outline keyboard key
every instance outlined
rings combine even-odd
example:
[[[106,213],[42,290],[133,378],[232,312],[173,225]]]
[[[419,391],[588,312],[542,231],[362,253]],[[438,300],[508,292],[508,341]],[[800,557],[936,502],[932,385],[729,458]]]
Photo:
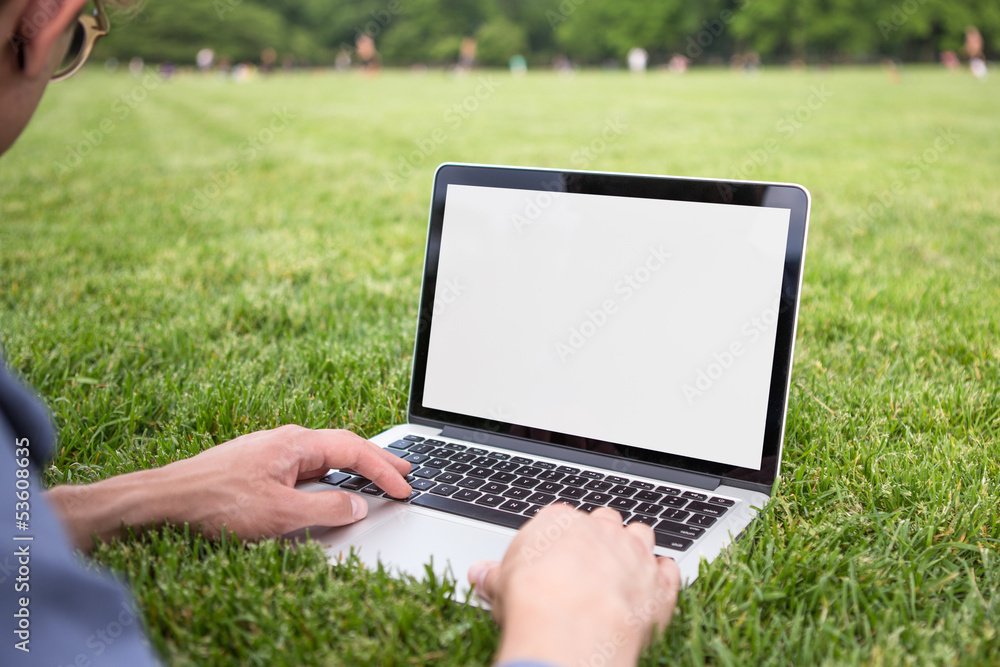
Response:
[[[318,480],[321,482],[332,485],[337,485],[351,478],[351,475],[340,472],[332,472]]]
[[[491,469],[486,467],[478,466],[480,467],[475,467],[467,473],[469,476],[484,479],[489,477],[495,472]]]
[[[659,506],[652,503],[643,503],[635,507],[634,511],[641,514],[652,516],[656,516],[661,512],[662,508]]]
[[[557,466],[553,463],[540,461],[534,461],[533,465],[544,470],[554,470]]]
[[[518,486],[524,488],[532,488],[540,483],[540,481],[531,477],[523,476],[516,479],[511,483],[515,486]]]
[[[661,518],[677,521],[682,521],[688,518],[691,513],[681,510],[668,508],[661,514]]]
[[[510,499],[498,507],[500,509],[515,513],[521,513],[529,507],[528,503],[518,500]]]
[[[587,478],[582,476],[576,475],[572,475],[565,478],[561,481],[564,485],[578,487],[582,487],[590,480]]]
[[[541,505],[547,505],[552,503],[556,498],[556,496],[547,493],[535,492],[527,498],[527,502],[535,503]]]
[[[530,459],[519,456],[513,456],[510,460],[514,463],[521,465],[529,465],[534,462]]]
[[[504,461],[493,466],[493,469],[502,472],[512,472],[516,470],[522,466],[515,463],[508,461]]]
[[[507,498],[511,498],[519,500],[525,499],[533,493],[531,490],[518,487],[510,487],[500,495],[502,495]]]
[[[585,488],[596,491],[606,491],[612,487],[612,485],[610,482],[594,480],[586,484]]]
[[[412,488],[419,491],[424,491],[434,486],[436,484],[429,479],[417,479],[412,482],[411,485]]]
[[[469,463],[477,458],[473,455],[463,452],[453,454],[449,458],[450,460],[456,463],[462,464]]]
[[[655,490],[659,493],[670,495],[680,495],[680,490],[676,488],[665,486],[658,486]]]
[[[608,494],[597,492],[592,492],[585,497],[584,500],[590,503],[605,505],[614,498]]]
[[[439,484],[430,490],[430,493],[441,496],[449,496],[460,489],[456,486],[448,484]]]
[[[477,504],[492,507],[497,507],[507,500],[499,495],[484,495],[474,502]]]
[[[420,495],[420,490],[413,489],[406,499],[398,499],[404,502],[412,501],[415,498]],[[387,495],[387,499],[392,497]]]
[[[628,480],[626,478],[615,476],[608,476],[604,479],[609,482],[613,484],[618,485],[627,484]]]
[[[427,455],[418,453],[411,453],[405,457],[404,456],[404,460],[414,464],[423,464],[429,458]]]
[[[415,442],[422,442],[424,439],[424,437],[415,435],[406,435],[408,436],[404,436],[403,440],[405,440]]]
[[[438,469],[429,467],[423,467],[413,473],[414,477],[426,479],[432,479],[436,477],[442,473],[442,471]]]
[[[578,501],[570,499],[564,498],[558,498],[556,502],[558,504],[563,504],[568,505],[575,508],[580,504]]]
[[[622,484],[613,487],[608,491],[610,494],[622,497],[629,497],[636,493],[636,489],[632,487]]]
[[[640,514],[636,514],[626,521],[629,524],[639,522],[645,523],[648,525],[653,526],[659,521],[654,517]]]
[[[425,465],[436,468],[443,469],[451,463],[448,460],[448,459],[436,456],[432,456],[432,458],[430,458],[425,461]]]
[[[425,493],[412,500],[413,505],[436,509],[506,527],[518,529],[529,519],[522,515],[503,512],[485,505],[484,500],[489,496],[485,496],[472,503],[467,503],[448,498]]]
[[[653,484],[645,482],[633,480],[634,481],[629,482],[629,485],[641,490],[650,490],[654,488]]]
[[[561,480],[565,475],[564,473],[560,473],[553,470],[546,470],[539,474],[537,478],[544,481],[555,482]]]
[[[684,507],[688,502],[688,501],[678,496],[667,496],[660,500],[659,504],[673,507],[677,508]]]
[[[532,517],[542,508],[538,505],[532,505],[522,512],[523,516]]]
[[[547,493],[556,494],[564,488],[562,485],[551,482],[543,482],[534,488],[535,490],[540,492]]]
[[[384,450],[400,458],[402,458],[407,455],[406,451],[392,447],[385,447]]]
[[[666,533],[659,532],[654,533],[657,546],[678,551],[686,551],[693,543],[693,541]]]
[[[721,516],[727,511],[727,507],[702,502],[692,501],[684,508],[687,510],[715,517]]]
[[[621,497],[617,497],[608,503],[608,506],[614,509],[623,510],[630,510],[638,503],[635,500]]]
[[[602,506],[591,503],[582,503],[578,509],[582,511],[588,512],[588,513]]]
[[[430,445],[423,443],[419,443],[421,444],[416,444],[409,447],[408,451],[419,454],[426,454],[431,451],[433,451],[434,447]]]
[[[511,458],[509,454],[497,452],[488,452],[487,455],[492,458],[498,459],[502,461],[506,461]]]
[[[355,490],[359,490],[370,483],[370,480],[361,476],[356,476],[340,484],[341,489]]]
[[[715,523],[717,519],[708,515],[698,514],[693,514],[687,521],[688,524],[706,527],[710,526]]]
[[[579,469],[572,467],[561,465],[556,468],[556,472],[564,473],[572,475],[577,475],[580,471]]]
[[[361,493],[378,496],[384,494],[383,490],[374,484],[368,484],[368,485],[360,489]]]
[[[454,443],[445,443],[444,446],[450,449],[464,451],[469,448],[465,445]]]
[[[468,502],[474,501],[482,495],[480,492],[468,489],[462,489],[451,496],[453,498],[457,500]]]
[[[520,468],[515,472],[520,475],[533,477],[541,473],[542,469],[536,466],[525,465]]]
[[[447,468],[447,470],[457,473],[464,474],[470,471],[473,467],[472,465],[465,463],[451,463]]]
[[[479,456],[470,461],[471,465],[489,468],[497,462],[496,460],[488,456]]]
[[[403,439],[395,441],[389,445],[389,447],[397,449],[405,450],[415,444],[411,441]]]
[[[580,473],[580,476],[590,479],[594,479],[599,480],[604,478],[604,475],[596,472],[590,471],[584,471]]]
[[[691,539],[696,539],[704,534],[705,530],[696,526],[682,524],[671,521],[662,521],[654,527],[655,531],[668,533]]]
[[[645,502],[657,502],[663,497],[662,494],[656,493],[652,491],[646,490],[642,490],[637,493],[634,497],[636,499]]]
[[[489,479],[497,482],[504,483],[509,483],[518,478],[517,476],[511,473],[505,472],[495,472]]]
[[[462,475],[452,472],[448,472],[446,471],[437,477],[435,481],[446,484],[455,484],[463,478]]]
[[[443,446],[447,444],[443,441],[435,439],[429,439],[424,441],[426,442],[424,443],[438,447]]]
[[[710,503],[730,507],[734,505],[735,501],[728,499],[717,497],[712,497],[707,501]]]
[[[468,453],[478,457],[484,456],[488,453],[485,449],[473,447],[471,447],[466,450]]]
[[[708,496],[704,494],[690,491],[686,491],[681,494],[683,498],[699,501],[703,501],[707,500]]]
[[[506,485],[495,482],[489,482],[480,488],[482,491],[489,494],[499,494],[508,489],[509,487]]]
[[[579,499],[586,495],[587,491],[583,489],[571,487],[567,487],[558,492],[559,497],[574,499]]]
[[[471,477],[467,477],[459,481],[457,485],[460,487],[470,489],[477,489],[486,484],[486,480]]]

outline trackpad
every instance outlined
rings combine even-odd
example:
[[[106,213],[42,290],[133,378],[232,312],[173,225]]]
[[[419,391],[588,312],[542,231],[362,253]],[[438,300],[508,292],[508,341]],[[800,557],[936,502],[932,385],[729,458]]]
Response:
[[[399,512],[343,545],[343,552],[353,547],[367,567],[373,567],[377,559],[393,572],[402,572],[413,576],[419,580],[425,577],[427,563],[433,563],[433,569],[438,577],[446,575],[456,581],[456,601],[464,602],[471,587],[467,580],[469,566],[481,560],[500,561],[515,534],[514,530],[479,525],[460,518],[438,518],[407,509]],[[481,604],[477,597],[473,595],[468,602]]]

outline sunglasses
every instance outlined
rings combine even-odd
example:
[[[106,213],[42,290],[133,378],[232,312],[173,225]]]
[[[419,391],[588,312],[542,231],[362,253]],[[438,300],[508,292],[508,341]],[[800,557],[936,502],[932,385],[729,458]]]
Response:
[[[102,0],[93,0],[94,10],[90,13],[84,12],[79,16],[76,24],[73,28],[73,34],[66,54],[52,76],[51,81],[60,81],[68,78],[77,72],[87,60],[97,39],[108,34],[110,25]]]

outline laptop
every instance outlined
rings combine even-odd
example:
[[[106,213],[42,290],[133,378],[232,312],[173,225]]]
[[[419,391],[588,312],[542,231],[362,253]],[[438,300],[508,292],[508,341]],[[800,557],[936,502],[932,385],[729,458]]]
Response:
[[[434,176],[407,420],[371,439],[411,463],[412,496],[402,501],[386,497],[377,486],[350,471],[331,470],[323,480],[300,487],[313,490],[337,488],[366,496],[370,514],[352,526],[308,531],[336,560],[354,549],[365,563],[422,578],[428,566],[456,580],[458,599],[467,594],[466,571],[476,560],[501,559],[516,531],[545,505],[564,501],[586,512],[605,505],[621,512],[623,522],[644,521],[656,532],[656,554],[675,558],[686,585],[697,579],[700,560],[712,561],[741,534],[769,500],[780,466],[810,204],[810,193],[800,185],[465,164],[443,164]]]

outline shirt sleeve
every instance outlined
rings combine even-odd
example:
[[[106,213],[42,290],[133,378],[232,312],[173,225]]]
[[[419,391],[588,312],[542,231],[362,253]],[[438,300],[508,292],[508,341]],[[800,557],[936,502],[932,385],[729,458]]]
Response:
[[[116,665],[141,667],[158,663],[142,631],[140,613],[128,592],[110,575],[95,568],[84,568],[63,529],[60,520],[43,496],[40,480],[40,462],[47,459],[54,444],[47,414],[36,398],[8,374],[0,361],[0,665]]]

